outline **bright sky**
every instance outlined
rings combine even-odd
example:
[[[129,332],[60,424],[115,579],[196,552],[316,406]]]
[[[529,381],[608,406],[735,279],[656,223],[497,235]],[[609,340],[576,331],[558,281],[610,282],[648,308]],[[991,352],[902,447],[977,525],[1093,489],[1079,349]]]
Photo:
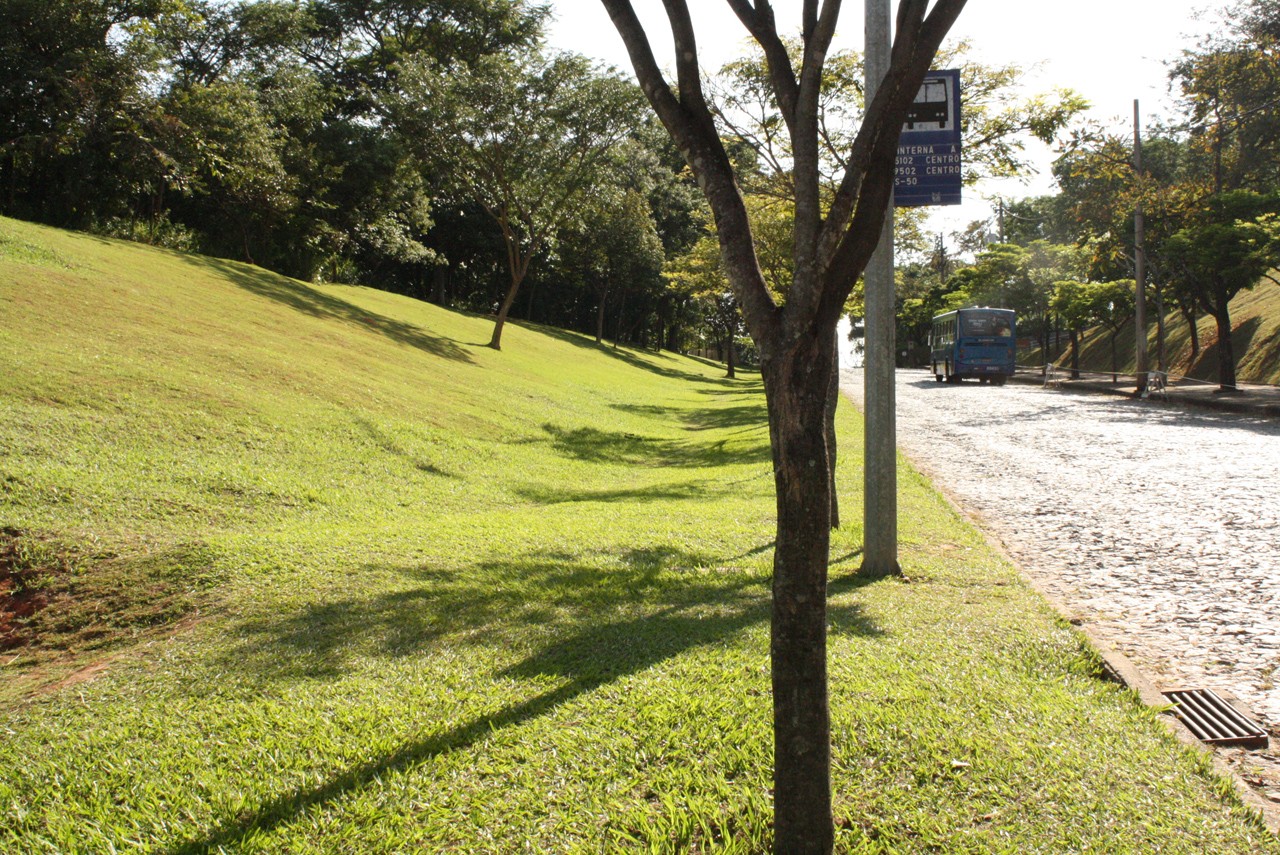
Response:
[[[991,64],[1017,64],[1027,69],[1026,88],[1030,95],[1068,86],[1094,104],[1092,116],[1131,134],[1134,98],[1140,99],[1143,118],[1172,112],[1166,65],[1207,31],[1214,14],[1228,5],[1224,0],[1074,0],[1068,3],[1052,3],[1041,0],[970,0],[951,34],[952,40],[967,39],[974,45],[974,56]],[[551,46],[591,56],[630,72],[630,63],[619,37],[599,0],[552,0],[556,18],[550,30]],[[712,69],[745,52],[746,32],[721,0],[691,0],[703,66]],[[1015,198],[1051,192],[1052,182],[1048,174],[1049,151],[1035,149],[1042,175],[1028,184],[1009,182],[965,192],[974,202],[948,211],[946,229],[987,215],[975,196]],[[633,0],[664,68],[671,66],[670,38],[660,0]],[[836,46],[861,49],[863,41],[863,2],[845,0]],[[775,0],[781,27],[797,32],[800,0]]]

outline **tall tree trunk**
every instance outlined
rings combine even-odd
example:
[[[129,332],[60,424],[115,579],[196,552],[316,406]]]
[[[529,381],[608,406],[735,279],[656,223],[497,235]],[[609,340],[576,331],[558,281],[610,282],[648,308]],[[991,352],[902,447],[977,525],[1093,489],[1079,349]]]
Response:
[[[776,851],[789,853],[829,853],[834,843],[830,788],[830,724],[828,707],[826,636],[826,593],[829,550],[830,483],[825,436],[825,412],[832,361],[833,336],[821,336],[822,340],[798,344],[762,361],[769,413],[778,520],[774,562],[771,650],[775,741],[774,778]]]
[[[1193,366],[1200,354],[1200,342],[1198,332],[1198,320],[1195,306],[1187,306],[1179,305],[1179,311],[1188,326],[1190,339],[1191,349],[1190,365]]]
[[[606,304],[607,292],[607,283],[606,286],[597,290],[599,298],[596,321],[596,329],[595,340],[597,344],[603,344],[603,336]]]
[[[736,379],[736,345],[733,335],[731,334],[726,337],[727,365],[727,377],[730,379]]]
[[[615,322],[614,343],[614,350],[619,347],[621,338],[623,333],[623,319],[625,307],[625,301],[627,290],[624,286],[620,293],[618,310]]]
[[[516,298],[521,281],[517,274],[513,272],[510,286],[498,312],[493,333],[488,346],[496,350],[501,350],[501,338],[505,324],[511,308]]]
[[[1118,382],[1118,362],[1116,341],[1118,330],[1113,329],[1110,335],[1111,367],[1112,367],[1112,383]]]
[[[1073,328],[1070,332],[1071,352],[1071,379],[1075,380],[1079,378],[1081,338],[1077,329]]]
[[[437,265],[433,271],[433,287],[432,302],[443,307],[445,303],[446,285],[449,273],[449,269],[447,265]]]
[[[537,287],[537,280],[535,279],[528,291],[528,297],[526,307],[525,321],[533,322],[534,318],[534,312],[535,298]]]
[[[509,221],[505,209],[489,212],[499,225],[503,234],[510,277],[510,286],[498,312],[494,330],[488,346],[493,349],[500,350],[502,332],[520,286],[527,273],[530,263],[541,241],[536,238],[530,240],[526,251],[522,252],[519,238]]]
[[[1219,390],[1224,392],[1236,390],[1236,364],[1229,308],[1225,299],[1220,301],[1213,312],[1218,336]]]

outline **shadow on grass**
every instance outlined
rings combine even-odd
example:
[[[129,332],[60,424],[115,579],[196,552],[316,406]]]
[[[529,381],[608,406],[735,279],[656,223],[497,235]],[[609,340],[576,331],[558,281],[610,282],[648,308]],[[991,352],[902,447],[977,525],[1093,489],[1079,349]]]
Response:
[[[701,480],[686,482],[676,482],[629,489],[625,488],[602,490],[576,489],[565,487],[532,486],[514,489],[515,494],[533,503],[547,505],[581,502],[641,502],[703,499],[713,495],[722,494],[728,489],[724,484],[712,481]]]
[[[691,430],[726,429],[736,427],[746,427],[767,430],[768,426],[767,407],[763,397],[757,396],[748,403],[735,406],[706,408],[690,410],[674,409],[651,405],[613,404],[611,408],[627,413],[665,419],[679,419]]]
[[[198,256],[181,256],[193,264],[211,269],[243,289],[314,317],[339,320],[379,333],[396,342],[416,348],[434,356],[454,361],[475,364],[468,352],[454,340],[432,334],[418,326],[384,316],[319,291],[275,273],[228,260]]]
[[[612,573],[538,554],[522,561],[480,565],[480,577],[459,582],[458,575],[431,569],[413,574],[429,583],[414,591],[342,603],[325,603],[280,620],[267,619],[242,627],[246,642],[226,663],[227,668],[259,667],[311,656],[318,644],[331,659],[375,636],[383,636],[382,651],[391,655],[428,649],[445,631],[495,646],[535,631],[548,641],[529,655],[499,672],[499,676],[519,678],[560,677],[564,684],[426,738],[407,741],[395,751],[349,768],[324,783],[284,793],[223,822],[206,836],[168,849],[172,855],[192,855],[233,848],[250,839],[440,755],[482,743],[498,731],[536,719],[579,696],[698,648],[719,644],[749,628],[769,621],[769,602],[765,579],[739,572],[693,573],[694,568],[714,566],[714,558],[661,547],[628,551],[618,557],[624,569]],[[830,610],[831,624],[841,632],[875,636],[881,632],[855,605]],[[605,607],[631,603],[643,612],[604,622]],[[503,586],[501,580],[515,577],[522,583]]]
[[[649,353],[646,359],[637,352],[626,348],[616,348],[610,344],[597,344],[594,339],[584,335],[552,327],[528,325],[553,338],[619,360],[633,367],[667,377],[736,390],[758,385],[758,381],[711,377],[671,365],[660,365],[657,361],[675,360],[659,351]],[[724,368],[706,360],[698,360],[709,366]]]
[[[1217,334],[1217,329],[1215,325],[1210,335],[1210,340],[1202,350],[1197,360],[1187,371],[1187,376],[1198,378],[1210,382],[1218,382],[1220,376],[1219,369],[1221,357],[1221,342]],[[1232,347],[1237,363],[1248,353],[1254,337],[1260,328],[1262,319],[1257,316],[1233,327],[1231,335]]]
[[[1250,357],[1249,361],[1251,365],[1262,367],[1264,370],[1269,368],[1273,370],[1275,366],[1280,366],[1280,328],[1278,328],[1266,339],[1259,344],[1256,354]]]
[[[772,459],[768,441],[748,445],[738,442],[731,446],[728,438],[709,443],[682,442],[590,427],[568,429],[552,424],[544,424],[543,429],[549,436],[556,451],[568,457],[588,462],[659,466],[710,467],[747,463],[759,463]]]
[[[768,431],[768,415],[765,400],[761,396],[757,402],[729,407],[711,408],[695,410],[686,414],[685,420],[692,430],[724,429],[742,427]]]
[[[352,419],[359,428],[363,430],[380,449],[393,456],[398,457],[408,463],[414,469],[432,475],[448,478],[457,477],[432,463],[405,450],[386,432],[377,427],[372,421],[357,415],[352,415]]]

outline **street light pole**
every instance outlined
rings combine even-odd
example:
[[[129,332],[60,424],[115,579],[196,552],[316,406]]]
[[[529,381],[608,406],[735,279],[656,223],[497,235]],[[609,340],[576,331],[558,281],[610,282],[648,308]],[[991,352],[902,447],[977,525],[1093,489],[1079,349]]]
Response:
[[[1136,395],[1141,396],[1148,390],[1149,368],[1145,289],[1146,282],[1145,227],[1143,207],[1140,194],[1135,209],[1135,354],[1137,382]],[[1142,151],[1140,131],[1139,99],[1134,99],[1134,168],[1141,194],[1142,170]]]
[[[865,314],[864,410],[865,440],[864,483],[864,543],[862,573],[881,576],[900,572],[897,557],[895,336],[893,232],[893,204],[890,200],[879,243],[865,271]],[[891,50],[891,17],[890,0],[865,0],[865,34],[866,102],[871,103],[888,70]]]

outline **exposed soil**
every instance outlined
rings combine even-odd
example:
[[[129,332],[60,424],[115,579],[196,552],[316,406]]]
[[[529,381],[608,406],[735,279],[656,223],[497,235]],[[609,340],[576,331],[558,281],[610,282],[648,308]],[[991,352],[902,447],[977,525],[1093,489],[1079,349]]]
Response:
[[[50,575],[60,572],[63,568],[34,566],[24,559],[20,546],[23,533],[16,529],[0,527],[0,651],[10,650],[33,643],[37,639],[32,617],[47,606],[49,601],[46,582]]]

